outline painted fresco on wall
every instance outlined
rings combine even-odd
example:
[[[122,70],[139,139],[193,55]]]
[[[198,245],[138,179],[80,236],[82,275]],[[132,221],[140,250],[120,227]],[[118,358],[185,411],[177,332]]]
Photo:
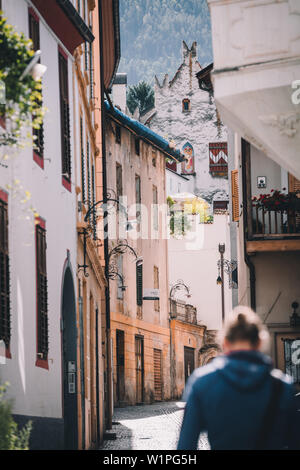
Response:
[[[195,170],[194,169],[194,153],[193,146],[188,142],[183,146],[182,151],[186,158],[186,159],[182,164],[182,174],[194,174]]]

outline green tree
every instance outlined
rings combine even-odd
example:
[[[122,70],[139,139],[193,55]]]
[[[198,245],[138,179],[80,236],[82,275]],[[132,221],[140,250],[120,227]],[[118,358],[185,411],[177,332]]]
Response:
[[[10,146],[16,148],[23,148],[25,145],[34,143],[34,138],[29,128],[39,129],[41,125],[45,111],[41,105],[42,95],[41,96],[42,85],[41,80],[35,81],[29,73],[21,80],[22,73],[33,57],[32,41],[26,38],[23,33],[18,34],[12,26],[7,23],[5,17],[0,17],[0,117],[6,120],[7,125],[5,131],[0,134],[0,146]],[[25,136],[23,131],[27,128],[27,132]]]
[[[13,419],[12,414],[12,406],[11,401],[5,400],[4,396],[7,388],[6,386],[0,386],[0,450],[29,450],[29,441],[31,429],[31,422],[27,423],[23,429],[19,430],[17,425]]]
[[[136,85],[129,87],[127,95],[127,105],[130,112],[133,113],[138,106],[140,113],[149,107],[154,106],[154,91],[152,87],[147,83],[145,81],[141,81]]]

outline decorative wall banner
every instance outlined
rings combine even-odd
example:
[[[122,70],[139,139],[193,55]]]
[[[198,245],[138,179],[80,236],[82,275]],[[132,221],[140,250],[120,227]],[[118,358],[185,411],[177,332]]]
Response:
[[[182,174],[194,174],[195,170],[194,165],[194,153],[193,146],[188,142],[183,146],[182,151],[186,158],[186,159],[187,160],[182,163]]]
[[[214,176],[227,176],[228,170],[228,159],[227,142],[218,142],[216,143],[209,143],[209,167],[210,173]]]

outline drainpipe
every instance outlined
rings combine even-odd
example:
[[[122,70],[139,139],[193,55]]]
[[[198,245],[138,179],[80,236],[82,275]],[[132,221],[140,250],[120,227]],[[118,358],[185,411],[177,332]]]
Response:
[[[84,368],[84,338],[83,315],[83,299],[81,293],[81,282],[79,279],[78,283],[79,297],[79,315],[80,337],[80,366],[81,372],[80,376],[81,388],[81,403],[82,425],[82,449],[85,450],[85,391]]]
[[[107,224],[108,214],[106,210],[104,212],[104,247],[105,269],[105,275],[107,283],[105,289],[106,322],[106,346],[107,368],[107,387],[106,420],[106,425],[108,430],[112,428],[112,415],[113,411],[112,396],[112,369],[111,346],[110,314],[110,302],[109,279],[109,257],[108,234],[108,226]],[[101,88],[101,121],[102,143],[102,170],[103,180],[102,184],[103,188],[103,197],[104,207],[107,207],[107,177],[106,156],[105,133],[104,95],[105,91],[104,82],[104,77],[103,42],[102,15],[102,2],[99,2],[99,17],[100,39],[100,66]]]
[[[246,243],[246,236],[248,225],[248,212],[247,208],[249,203],[249,196],[251,199],[251,188],[247,188],[247,183],[246,174],[248,170],[251,175],[250,160],[250,143],[242,139],[241,151],[242,161],[242,177],[243,199],[243,219],[244,253],[244,259],[247,266],[249,270],[250,280],[250,301],[252,310],[256,311],[256,284],[255,267],[251,260],[250,256],[247,254]],[[247,166],[247,158],[249,163]]]

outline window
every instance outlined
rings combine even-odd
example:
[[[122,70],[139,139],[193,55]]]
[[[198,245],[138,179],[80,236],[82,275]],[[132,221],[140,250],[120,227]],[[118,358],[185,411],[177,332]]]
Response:
[[[81,115],[80,117],[80,142],[81,162],[81,181],[82,189],[81,187],[82,195],[82,203],[84,203],[86,202],[85,185],[85,157],[84,152],[83,133],[83,121]]]
[[[39,129],[33,129],[34,143],[33,158],[36,163],[42,168],[44,168],[44,135],[43,122]],[[33,50],[36,51],[40,49],[40,38],[39,23],[39,19],[35,12],[32,8],[29,8],[29,36],[32,41],[33,45]],[[40,101],[40,105],[42,104]]]
[[[159,270],[157,266],[154,266],[154,287],[155,289],[159,289]],[[160,305],[159,300],[154,300],[154,310],[158,312],[159,312],[160,308]]]
[[[68,83],[68,67],[67,58],[64,53],[60,49],[59,54],[59,76],[60,98],[60,109],[61,117],[60,121],[61,125],[61,142],[62,164],[62,169],[63,185],[71,192],[71,159],[70,136],[70,111],[69,106]]]
[[[152,150],[152,164],[155,168],[156,167],[157,159],[157,154],[155,150],[153,148]]]
[[[152,193],[153,205],[153,229],[156,231],[158,231],[158,194],[157,187],[153,185]]]
[[[119,201],[123,194],[122,179],[122,167],[121,165],[117,163],[116,166],[116,182],[117,196],[117,200]]]
[[[116,143],[121,144],[121,127],[118,125],[115,126],[115,131]]]
[[[227,142],[219,142],[215,143],[209,143],[209,171],[212,176],[223,177],[227,177],[228,173],[228,163]]]
[[[141,221],[141,185],[140,176],[136,175],[135,178],[135,184],[136,202],[136,218],[139,224]]]
[[[213,211],[220,211],[218,210],[226,211],[228,206],[228,201],[224,200],[226,201],[216,200],[218,201],[213,201]]]
[[[136,155],[140,156],[138,155],[140,155],[140,139],[136,138],[135,139],[135,151]]]
[[[123,275],[123,255],[119,255],[117,259],[117,271],[118,273],[121,277],[118,276],[118,282],[117,295],[117,299],[122,300],[123,300],[124,294],[123,290],[122,289],[123,281],[122,283]]]
[[[0,190],[0,340],[4,341],[6,352],[6,357],[11,357],[10,352],[11,327],[10,308],[10,277],[9,260],[8,237],[8,207],[7,200],[8,202],[7,194],[3,191]]]
[[[232,202],[232,220],[235,222],[239,221],[239,198],[238,177],[238,170],[233,170],[231,173],[231,182]]]
[[[37,358],[36,365],[48,369],[48,294],[47,281],[46,258],[46,232],[44,219],[37,219],[35,234],[36,236],[36,269],[37,291]]]
[[[183,112],[187,112],[190,111],[190,100],[188,99],[183,99],[182,102],[182,110]]]
[[[137,263],[136,266],[136,282],[137,300],[137,304],[138,306],[142,306],[143,302],[143,264],[141,263]]]

